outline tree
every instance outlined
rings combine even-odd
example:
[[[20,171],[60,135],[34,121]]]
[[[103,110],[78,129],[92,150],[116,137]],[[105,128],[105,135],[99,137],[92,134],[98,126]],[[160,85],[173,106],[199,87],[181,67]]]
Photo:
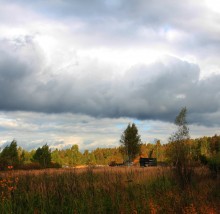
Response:
[[[63,165],[62,158],[61,159],[60,154],[61,152],[57,149],[55,149],[51,154],[52,161],[59,164]]]
[[[17,167],[19,163],[18,151],[17,150],[17,141],[15,140],[13,140],[10,145],[5,147],[1,153],[0,156],[0,161],[3,169],[4,168],[5,168],[9,166]]]
[[[192,172],[191,163],[192,159],[191,152],[190,143],[189,130],[186,119],[187,111],[186,107],[184,107],[177,116],[175,120],[175,124],[177,125],[177,131],[172,135],[171,136],[169,140],[170,142],[169,148],[167,149],[167,153],[168,159],[172,162],[175,167],[175,171],[178,178],[178,179],[183,187],[191,182]]]
[[[95,156],[93,152],[89,152],[89,150],[85,150],[82,157],[83,157],[84,163],[87,165],[95,165],[96,163],[96,161]]]
[[[75,166],[81,164],[82,156],[82,154],[80,153],[78,145],[74,144],[76,145],[74,145],[69,149],[66,150],[66,154],[68,158],[68,165],[73,166]]]
[[[49,166],[51,163],[51,152],[48,145],[46,143],[43,147],[42,145],[42,148],[38,148],[33,156],[33,162],[37,162],[41,164],[40,165],[44,168],[49,167]]]
[[[25,160],[25,150],[24,150],[20,147],[19,146],[17,150],[18,154],[18,158],[19,164],[20,166],[24,164]]]
[[[127,158],[129,162],[133,161],[138,154],[139,154],[141,146],[141,141],[139,133],[138,135],[138,130],[135,124],[133,123],[132,125],[128,124],[127,128],[126,128],[121,137],[120,142],[122,145],[122,153],[127,156]]]

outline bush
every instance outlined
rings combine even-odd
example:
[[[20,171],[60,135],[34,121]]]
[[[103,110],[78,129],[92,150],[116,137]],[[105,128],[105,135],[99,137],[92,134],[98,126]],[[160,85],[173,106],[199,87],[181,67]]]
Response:
[[[25,170],[33,170],[42,169],[42,166],[37,162],[31,162],[33,163],[28,163],[21,166],[18,168]]]
[[[51,162],[49,166],[49,168],[62,168],[62,165],[58,163],[52,162]]]
[[[19,169],[28,170],[37,170],[45,168],[43,167],[42,166],[40,163],[36,162],[31,162],[33,163],[28,163],[23,165],[19,167]],[[55,163],[53,162],[47,167],[50,168],[62,168],[62,167],[59,163]]]
[[[217,178],[219,176],[220,170],[220,153],[217,154],[209,159],[208,162],[209,169],[210,169],[212,174],[214,178]]]
[[[206,165],[208,164],[208,160],[206,156],[204,155],[200,155],[199,157],[201,164]]]

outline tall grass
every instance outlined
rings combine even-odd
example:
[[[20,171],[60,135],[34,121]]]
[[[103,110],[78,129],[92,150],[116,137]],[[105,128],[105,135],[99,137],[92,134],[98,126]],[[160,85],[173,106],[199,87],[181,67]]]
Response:
[[[174,178],[170,169],[162,168],[117,167],[113,168],[108,167],[104,168],[71,169],[28,171],[13,171],[0,174],[0,191],[1,195],[0,208],[0,213],[4,214],[13,213],[32,213],[39,214],[43,213],[47,214],[58,213],[119,213],[123,214],[132,213],[206,213],[217,213],[220,207],[220,195],[218,189],[220,189],[219,181],[212,179],[200,170],[196,174],[194,185],[187,188],[184,191],[180,189]]]

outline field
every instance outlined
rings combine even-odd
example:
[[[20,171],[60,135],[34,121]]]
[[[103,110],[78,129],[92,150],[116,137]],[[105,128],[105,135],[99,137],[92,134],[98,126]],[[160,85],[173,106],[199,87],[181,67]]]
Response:
[[[29,171],[9,171],[0,173],[0,192],[1,196],[0,207],[0,214],[19,213],[30,213],[39,214],[43,213],[47,214],[52,213],[119,213],[123,214],[132,213],[149,213],[153,214],[160,213],[164,214],[169,213],[182,213],[187,214],[198,213],[205,214],[209,213],[215,214],[219,213],[220,207],[220,183],[219,179],[212,179],[207,168],[200,168],[195,171],[195,174],[191,185],[184,189],[180,188],[172,172],[172,168],[160,167],[145,168],[135,167],[104,167],[102,168],[68,169],[53,169]]]

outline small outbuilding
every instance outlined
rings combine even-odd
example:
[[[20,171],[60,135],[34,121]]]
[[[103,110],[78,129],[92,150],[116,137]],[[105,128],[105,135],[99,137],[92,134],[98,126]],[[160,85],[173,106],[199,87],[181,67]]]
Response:
[[[157,166],[157,158],[142,158],[142,156],[139,160],[140,166],[143,167],[153,166]]]

